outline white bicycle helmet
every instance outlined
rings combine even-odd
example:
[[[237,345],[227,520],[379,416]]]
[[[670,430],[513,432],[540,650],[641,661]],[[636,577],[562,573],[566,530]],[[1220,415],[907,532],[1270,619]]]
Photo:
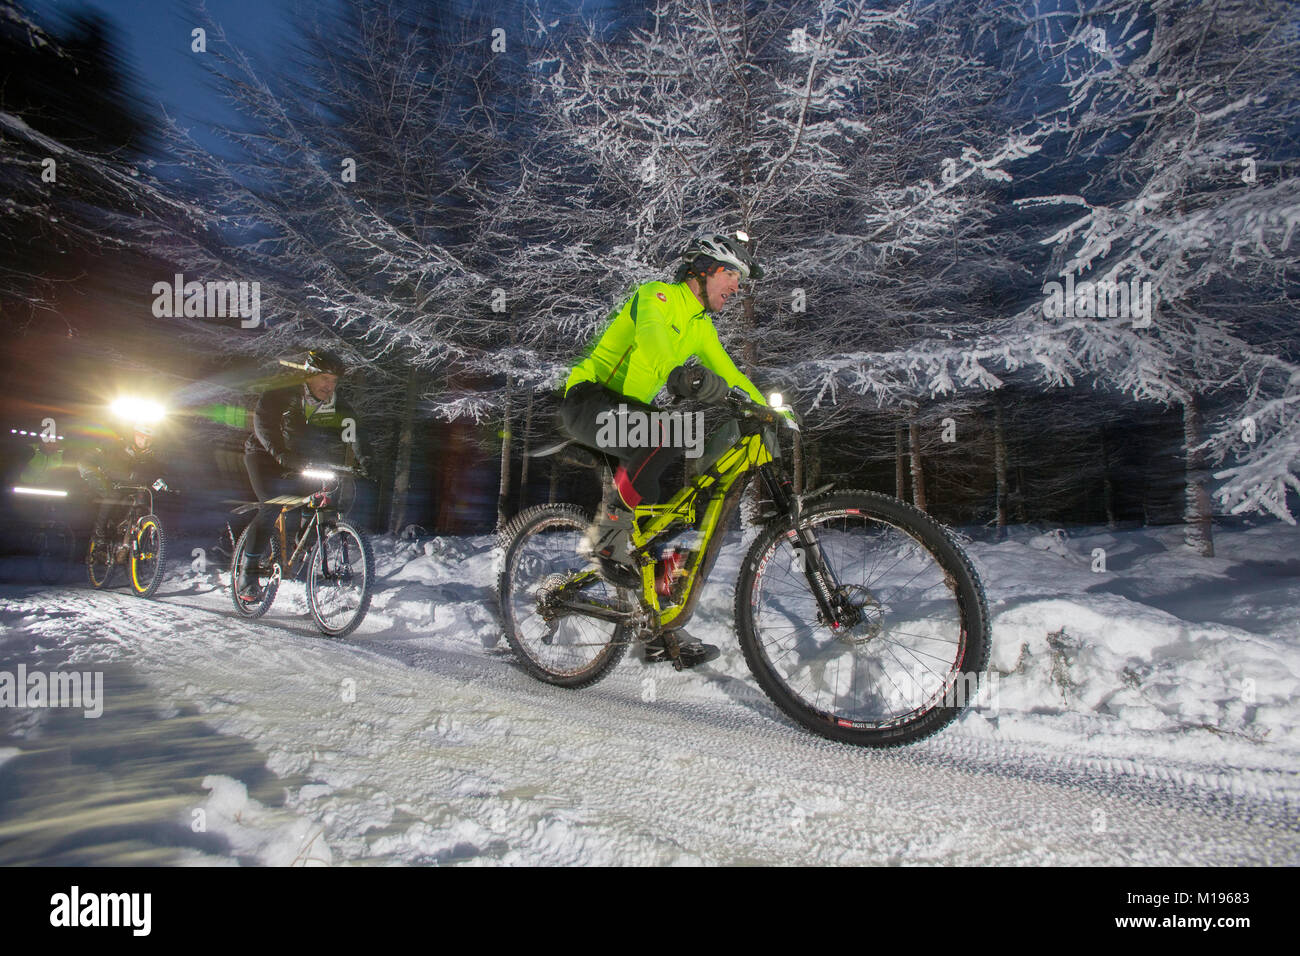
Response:
[[[681,253],[681,258],[690,263],[702,256],[710,258],[738,271],[743,279],[761,279],[763,270],[746,245],[749,237],[744,232],[738,232],[732,236],[721,234],[706,235],[695,238]]]

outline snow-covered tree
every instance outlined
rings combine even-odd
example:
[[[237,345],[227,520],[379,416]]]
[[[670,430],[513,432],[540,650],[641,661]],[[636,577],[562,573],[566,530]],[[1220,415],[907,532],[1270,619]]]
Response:
[[[140,222],[161,217],[193,221],[197,211],[171,194],[144,158],[150,123],[128,88],[125,68],[117,61],[111,32],[104,18],[88,14],[74,17],[60,36],[49,32],[11,0],[0,0],[0,52],[4,53],[4,81],[0,93],[0,307],[7,333],[68,323],[55,305],[55,289],[81,276],[89,259],[108,253],[143,254],[149,237],[139,229]]]
[[[1090,174],[1080,194],[1049,199],[1080,210],[1044,241],[1058,250],[1053,278],[1150,285],[1152,313],[1139,319],[1088,317],[1067,332],[1082,361],[1115,387],[1136,398],[1176,404],[1183,409],[1188,473],[1186,517],[1191,545],[1212,554],[1201,420],[1204,405],[1220,408],[1209,450],[1217,460],[1242,452],[1242,462],[1219,473],[1228,480],[1217,495],[1235,511],[1262,508],[1290,521],[1285,488],[1296,488],[1300,435],[1286,409],[1294,406],[1297,365],[1292,307],[1300,249],[1292,240],[1300,218],[1300,179],[1293,174],[1300,106],[1293,94],[1300,76],[1300,11],[1293,4],[1276,2],[1183,3],[1137,2],[1107,6],[1079,19],[1073,32],[1061,40],[1061,56],[1078,60],[1078,71],[1069,77],[1071,153]]]

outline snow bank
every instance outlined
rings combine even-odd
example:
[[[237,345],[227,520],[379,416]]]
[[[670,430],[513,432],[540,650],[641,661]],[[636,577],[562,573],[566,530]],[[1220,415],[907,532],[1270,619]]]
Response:
[[[231,855],[247,862],[271,866],[328,866],[332,861],[332,854],[323,837],[325,827],[293,813],[265,807],[250,797],[244,784],[227,776],[209,775],[202,780],[202,787],[211,792],[200,808],[201,815],[189,814],[182,822],[190,828],[200,819],[206,832],[219,835],[229,842]]]
[[[1289,565],[1297,538],[1294,529],[1271,525],[1217,534],[1217,558],[1202,558],[1182,546],[1181,528],[1069,534],[1062,530],[1018,529],[1008,541],[967,545],[988,593],[994,634],[989,678],[978,705],[948,733],[985,738],[1107,749],[1126,754],[1156,754],[1251,765],[1300,765],[1300,569]],[[496,578],[494,538],[483,536],[408,542],[387,537],[376,542],[382,587],[374,605],[384,627],[399,627],[431,643],[473,651],[493,645],[501,632],[492,603]],[[688,630],[723,649],[723,657],[696,675],[648,669],[659,697],[719,700],[753,683],[736,641],[732,611],[734,586],[742,554],[737,534],[721,555]]]
[[[1149,529],[1120,533],[1023,535],[996,545],[976,544],[971,549],[989,596],[993,620],[990,692],[982,700],[983,712],[962,724],[969,733],[1063,745],[1086,744],[1137,753],[1159,753],[1251,765],[1261,762],[1300,766],[1300,642],[1292,613],[1300,578],[1278,561],[1294,549],[1295,531],[1277,526],[1217,534],[1217,558],[1203,558],[1182,547],[1180,529]]]

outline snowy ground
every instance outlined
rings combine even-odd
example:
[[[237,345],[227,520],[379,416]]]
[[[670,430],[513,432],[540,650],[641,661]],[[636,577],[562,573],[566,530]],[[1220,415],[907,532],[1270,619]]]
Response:
[[[680,863],[1297,864],[1300,855],[1300,531],[1274,525],[1218,534],[1214,560],[1188,555],[1176,529],[1059,538],[1025,530],[1000,545],[971,544],[994,614],[994,677],[982,705],[930,742],[882,753],[832,744],[797,729],[769,704],[747,673],[731,630],[731,594],[740,552],[724,551],[691,631],[727,649],[722,659],[692,674],[627,660],[604,682],[576,693],[539,685],[514,665],[493,616],[490,538],[378,543],[380,587],[367,622],[346,642],[319,637],[291,585],[261,622],[237,620],[214,574],[178,568],[154,602],[81,588],[0,588],[0,669],[97,669],[105,672],[105,715],[92,721],[71,710],[0,709],[0,863]],[[1095,548],[1105,548],[1106,571],[1093,571]]]

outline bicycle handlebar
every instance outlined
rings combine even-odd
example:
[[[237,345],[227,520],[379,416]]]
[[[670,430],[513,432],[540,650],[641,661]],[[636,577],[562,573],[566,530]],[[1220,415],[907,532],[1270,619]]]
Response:
[[[311,478],[320,478],[324,480],[331,480],[341,475],[357,475],[357,470],[351,467],[343,465],[305,463],[296,470],[301,476]]]
[[[742,417],[753,418],[767,424],[780,425],[793,431],[800,431],[800,424],[797,414],[792,408],[780,409],[754,402],[747,392],[738,386],[733,386],[716,405],[729,408],[732,413]],[[680,396],[674,396],[669,403],[670,407],[682,404],[688,400]],[[783,412],[788,409],[794,417],[786,416]]]
[[[793,417],[785,415],[782,409],[775,408],[757,403],[739,386],[733,386],[725,396],[725,403],[735,412],[742,416],[758,420],[765,424],[777,425],[799,432],[800,426],[793,409],[789,409]]]
[[[111,488],[115,491],[124,491],[147,492],[151,494],[178,494],[177,489],[169,485],[159,488],[151,484],[147,485],[143,484],[125,483],[111,482]]]

